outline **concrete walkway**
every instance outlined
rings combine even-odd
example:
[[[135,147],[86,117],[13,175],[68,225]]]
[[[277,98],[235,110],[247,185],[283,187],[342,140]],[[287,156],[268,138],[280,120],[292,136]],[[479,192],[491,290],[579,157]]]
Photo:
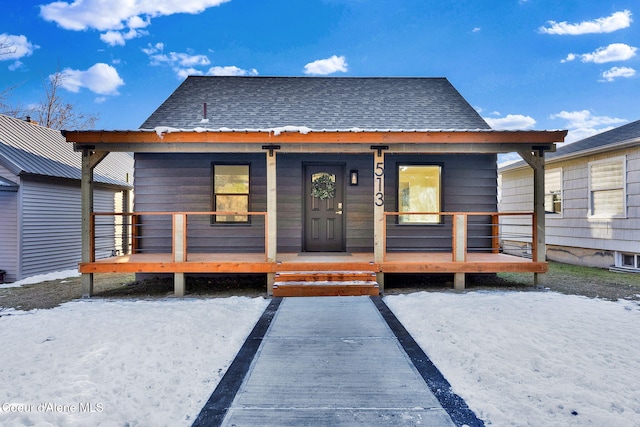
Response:
[[[366,297],[317,297],[313,298],[287,298],[283,300],[258,350],[255,358],[222,423],[229,426],[372,425],[400,425],[455,426],[454,422],[435,397],[370,298]]]

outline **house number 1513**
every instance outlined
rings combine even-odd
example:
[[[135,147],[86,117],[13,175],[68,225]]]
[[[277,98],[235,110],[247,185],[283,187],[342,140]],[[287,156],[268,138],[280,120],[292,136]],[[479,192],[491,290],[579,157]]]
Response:
[[[375,184],[374,182],[376,192],[375,195],[375,202],[374,202],[376,206],[384,206],[384,193],[383,189],[384,183],[384,162],[378,162],[375,169],[374,173],[375,177]]]

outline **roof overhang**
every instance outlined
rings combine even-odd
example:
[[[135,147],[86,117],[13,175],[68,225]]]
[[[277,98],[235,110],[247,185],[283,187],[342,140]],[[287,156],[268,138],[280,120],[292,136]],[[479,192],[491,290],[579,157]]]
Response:
[[[278,145],[281,152],[371,152],[371,145],[386,145],[390,152],[424,153],[439,152],[471,152],[498,153],[518,151],[555,151],[555,143],[564,141],[567,130],[541,131],[452,130],[313,130],[304,128],[293,130],[270,129],[266,130],[212,130],[206,129],[186,130],[166,128],[149,130],[111,131],[63,131],[66,140],[75,144],[75,150],[147,152],[264,152],[264,145]]]
[[[563,154],[556,153],[553,157],[549,157],[545,159],[545,164],[553,164],[576,159],[588,157],[604,153],[628,149],[640,145],[640,138],[634,138],[587,149],[584,149]],[[528,169],[527,163],[523,161],[518,161],[505,165],[499,168],[499,173],[514,171],[520,169]]]
[[[0,191],[18,192],[19,187],[20,186],[16,183],[7,179],[0,177]]]

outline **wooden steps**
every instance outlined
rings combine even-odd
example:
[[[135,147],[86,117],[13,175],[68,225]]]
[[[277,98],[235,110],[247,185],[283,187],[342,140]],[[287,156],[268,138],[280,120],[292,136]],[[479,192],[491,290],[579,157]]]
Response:
[[[280,297],[328,296],[360,296],[364,295],[373,296],[379,296],[379,286],[376,280],[376,273],[369,271],[288,271],[276,273],[275,282],[273,288],[273,297]]]

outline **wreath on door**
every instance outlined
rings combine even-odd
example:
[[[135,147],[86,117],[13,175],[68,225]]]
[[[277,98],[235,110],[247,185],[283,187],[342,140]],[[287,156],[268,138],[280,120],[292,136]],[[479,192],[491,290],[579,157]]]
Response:
[[[323,174],[318,177],[312,180],[312,184],[311,195],[322,200],[330,199],[335,197],[335,183],[332,178],[330,174]]]

